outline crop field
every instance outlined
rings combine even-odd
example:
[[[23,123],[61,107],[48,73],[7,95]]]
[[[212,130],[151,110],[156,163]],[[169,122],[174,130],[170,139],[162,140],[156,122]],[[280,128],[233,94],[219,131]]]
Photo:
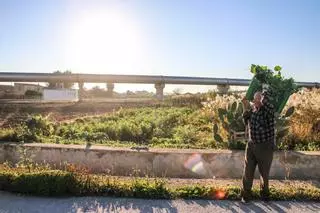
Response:
[[[242,110],[241,99],[244,94],[237,94],[219,95],[213,92],[209,92],[204,94],[184,95],[166,98],[164,102],[153,100],[122,102],[88,102],[52,104],[48,103],[34,104],[2,104],[0,108],[0,141],[7,142],[74,144],[99,144],[109,146],[127,147],[138,146],[176,148],[223,149],[245,149],[245,138],[235,139],[232,132],[245,132],[241,117]],[[298,150],[320,150],[320,89],[303,89],[291,96],[282,116],[277,121],[277,143],[279,149]]]

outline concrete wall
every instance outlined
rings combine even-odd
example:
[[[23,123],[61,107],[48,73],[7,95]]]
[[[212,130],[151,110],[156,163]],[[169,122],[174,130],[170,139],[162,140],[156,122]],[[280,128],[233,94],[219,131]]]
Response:
[[[79,97],[78,94],[78,90],[72,89],[44,89],[43,92],[43,100],[48,101],[78,101]]]
[[[45,162],[59,167],[66,162],[83,166],[96,173],[108,173],[114,175],[132,175],[135,169],[135,174],[164,177],[197,178],[241,178],[243,169],[244,151],[236,151],[224,150],[220,151],[212,150],[182,150],[160,149],[151,149],[148,151],[143,150],[139,151],[126,148],[111,148],[99,146],[94,146],[86,149],[84,145],[68,145],[46,144],[27,144],[23,146],[27,151],[28,155],[36,162],[40,163]],[[318,179],[320,176],[320,152],[275,152],[274,159],[270,173],[272,179],[283,179],[287,178],[294,179]],[[2,144],[0,147],[0,163],[6,161],[17,162],[19,159],[19,152],[17,146],[13,144]],[[258,178],[257,170],[256,174]]]

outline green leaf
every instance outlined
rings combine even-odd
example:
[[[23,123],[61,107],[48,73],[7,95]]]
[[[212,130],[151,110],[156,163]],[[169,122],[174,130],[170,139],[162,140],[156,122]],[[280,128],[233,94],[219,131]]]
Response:
[[[236,101],[232,103],[231,110],[233,112],[235,112],[237,108],[237,102]]]
[[[281,130],[277,132],[277,136],[278,138],[282,138],[287,135],[289,131],[289,127],[282,129]]]
[[[281,71],[282,67],[278,65],[274,67],[274,70],[278,72],[279,71]]]
[[[214,139],[218,142],[222,143],[223,141],[222,137],[218,134],[215,134],[214,137]]]
[[[289,120],[288,120],[285,118],[279,117],[276,121],[276,128],[279,129],[285,127],[287,127],[289,124]]]
[[[237,112],[241,114],[241,116],[244,111],[244,108],[243,103],[239,103],[238,106]]]
[[[245,131],[245,125],[243,120],[241,119],[242,120],[237,120],[237,129],[238,127],[237,131]]]
[[[256,65],[252,64],[251,67],[250,72],[255,75],[256,73]]]
[[[293,105],[292,107],[291,107],[286,111],[285,116],[285,117],[289,117],[293,114],[295,109]]]
[[[228,122],[230,123],[234,120],[234,116],[232,112],[229,112],[227,115]]]
[[[230,123],[230,127],[232,130],[236,130],[237,124],[236,120],[234,120]]]
[[[224,120],[224,115],[223,114],[219,114],[220,121],[223,122]]]
[[[223,108],[219,108],[218,111],[219,115],[220,113],[224,115],[227,114],[227,110]]]
[[[243,122],[243,118],[242,115],[235,118],[238,122],[239,121]]]
[[[224,119],[224,115],[228,114],[227,113],[227,111],[225,109],[221,108],[219,108],[218,111],[219,117],[222,122]]]
[[[232,111],[232,103],[229,103],[227,107],[227,111]]]
[[[223,128],[227,131],[229,131],[229,124],[226,122],[222,122],[222,124]]]
[[[213,130],[215,135],[216,133],[217,135],[218,129],[218,125],[216,124],[214,124]]]
[[[282,79],[282,76],[280,71],[274,76],[278,79]]]
[[[242,113],[236,112],[234,115],[234,119],[236,120],[240,119],[241,121],[243,118]]]

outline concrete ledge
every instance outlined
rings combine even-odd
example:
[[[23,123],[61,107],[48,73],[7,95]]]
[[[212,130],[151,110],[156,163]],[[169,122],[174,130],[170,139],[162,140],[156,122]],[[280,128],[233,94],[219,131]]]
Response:
[[[139,151],[128,148],[113,148],[101,146],[92,146],[88,149],[83,145],[34,144],[26,144],[21,147],[26,149],[28,155],[34,162],[41,163],[46,162],[53,166],[60,168],[66,163],[74,164],[88,168],[91,172],[98,173],[108,173],[112,175],[122,175],[126,176],[134,173],[142,176],[147,175],[151,176],[179,178],[242,178],[244,155],[244,151],[232,150],[214,150],[164,149],[152,149]],[[271,179],[283,179],[287,178],[294,179],[318,179],[320,176],[320,152],[298,152],[291,151],[287,152],[275,152],[272,167],[270,173]],[[17,144],[0,144],[0,163],[7,161],[15,163],[19,161],[20,153]],[[258,174],[257,168],[255,177],[259,177]]]

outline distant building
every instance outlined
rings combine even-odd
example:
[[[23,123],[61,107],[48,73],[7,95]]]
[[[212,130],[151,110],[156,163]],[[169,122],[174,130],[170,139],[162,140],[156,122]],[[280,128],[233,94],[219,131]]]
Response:
[[[79,99],[78,89],[49,89],[45,88],[44,90],[43,88],[43,95],[42,100],[49,101],[78,101]]]

